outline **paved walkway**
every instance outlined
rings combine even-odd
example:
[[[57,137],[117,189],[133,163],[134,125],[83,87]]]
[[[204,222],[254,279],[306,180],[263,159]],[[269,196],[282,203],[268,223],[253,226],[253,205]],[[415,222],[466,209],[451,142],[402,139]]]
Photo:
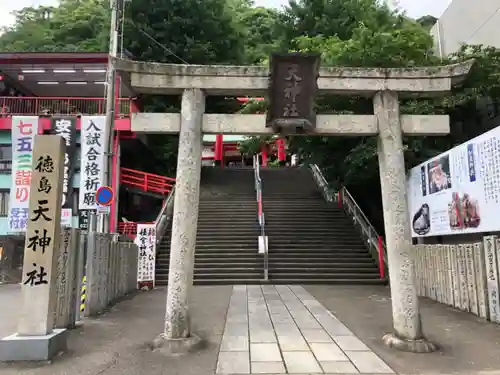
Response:
[[[358,352],[346,340],[355,341],[354,334],[399,375],[500,375],[500,325],[486,322],[467,313],[460,312],[425,299],[421,300],[422,319],[427,336],[442,347],[439,352],[428,354],[403,353],[386,347],[381,340],[383,333],[392,331],[391,301],[388,286],[365,286],[322,285],[301,287],[269,286],[261,287],[203,286],[193,286],[190,295],[190,310],[193,331],[204,339],[205,345],[201,350],[181,357],[168,357],[149,348],[152,340],[163,331],[165,310],[165,289],[139,293],[117,304],[100,317],[85,319],[83,327],[70,332],[67,353],[54,359],[53,364],[17,364],[0,363],[0,375],[215,375],[224,361],[217,361],[227,354],[229,333],[238,329],[247,340],[239,339],[241,356],[248,358],[243,364],[248,370],[251,358],[256,366],[268,366],[263,362],[255,361],[257,353],[251,356],[250,339],[272,337],[268,332],[275,334],[273,341],[259,344],[277,344],[280,352],[291,353],[292,360],[298,356],[315,356],[316,366],[343,362],[345,366],[362,366],[355,356],[371,352],[365,348]],[[20,300],[19,285],[1,285],[0,290],[0,333],[7,335],[15,331]],[[347,361],[325,361],[314,344],[331,344],[335,340]],[[238,297],[247,313],[236,314]],[[282,356],[273,366],[289,366]],[[249,323],[255,333],[251,336],[245,322]],[[297,349],[305,348],[304,340],[308,349],[295,351],[293,345],[301,345]],[[259,326],[258,314],[266,318]],[[288,337],[297,338],[292,344]],[[226,316],[230,319],[226,326]]]
[[[234,286],[231,298],[217,365],[217,374],[386,374],[393,374],[393,370],[373,352],[341,322],[301,286]]]

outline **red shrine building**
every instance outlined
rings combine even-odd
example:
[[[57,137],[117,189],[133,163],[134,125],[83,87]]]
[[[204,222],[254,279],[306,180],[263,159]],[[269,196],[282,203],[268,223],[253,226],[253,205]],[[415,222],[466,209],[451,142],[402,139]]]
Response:
[[[90,151],[96,154],[101,162],[105,157],[101,142],[95,140],[108,138],[105,132],[105,82],[108,53],[0,53],[0,236],[22,236],[25,231],[31,169],[31,154],[35,134],[59,134],[65,138],[67,147],[63,204],[63,225],[86,229],[88,225],[88,212],[96,209],[95,192],[104,182],[100,168],[94,157],[90,160]],[[134,222],[154,221],[164,201],[175,182],[174,178],[160,175],[154,167],[161,163],[150,162],[157,157],[148,149],[148,137],[131,132],[131,114],[140,110],[140,98],[131,87],[126,76],[117,75],[116,86],[112,157],[112,185],[116,198],[111,206],[111,231],[116,232],[135,232]],[[218,134],[204,136],[203,162],[205,166],[216,166],[224,167],[252,165],[252,156],[241,155],[238,145],[245,138]],[[274,145],[263,145],[261,156],[262,164],[266,166],[271,157],[276,157],[281,163],[286,163],[285,141],[278,138]],[[243,105],[249,98],[237,98]],[[94,140],[94,144],[89,146],[90,139]]]
[[[244,141],[245,137],[241,136],[217,134],[218,135],[205,135],[203,141],[203,165],[208,166],[213,166],[218,165],[223,166],[252,166],[252,155],[242,155],[239,149],[239,143]],[[287,156],[285,140],[277,138],[274,143],[266,145],[262,145],[261,152],[261,158],[262,166],[266,167],[270,159],[274,157],[282,164],[292,161]],[[243,105],[251,99],[240,97],[236,99]],[[264,98],[255,98],[255,100],[264,100]]]
[[[95,190],[104,183],[98,165],[88,160],[88,146],[83,138],[89,124],[93,124],[92,133],[87,129],[89,139],[105,139],[104,129],[105,113],[105,82],[108,53],[0,53],[0,235],[22,235],[26,225],[24,216],[28,203],[28,194],[31,170],[27,166],[35,134],[59,134],[65,138],[67,147],[63,212],[63,223],[74,227],[87,228],[89,210],[96,208]],[[113,189],[117,198],[111,206],[111,229],[117,232],[123,217],[138,220],[139,207],[153,209],[162,203],[157,198],[167,196],[175,179],[155,174],[151,169],[156,163],[145,163],[155,157],[147,148],[147,139],[131,133],[130,114],[139,110],[139,102],[126,77],[117,76],[115,104],[115,117],[113,133],[112,164]],[[100,152],[99,158],[104,158],[101,141],[92,150]],[[150,198],[152,193],[156,199]]]

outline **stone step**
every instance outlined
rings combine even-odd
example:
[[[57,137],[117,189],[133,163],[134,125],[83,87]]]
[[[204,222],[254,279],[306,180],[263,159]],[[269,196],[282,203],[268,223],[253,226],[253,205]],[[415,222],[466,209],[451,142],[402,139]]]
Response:
[[[255,212],[249,211],[251,212],[245,211],[239,212],[232,210],[226,211],[211,211],[203,212],[199,213],[198,222],[211,222],[215,220],[222,221],[230,221],[236,219],[242,221],[246,221],[255,220],[257,217],[257,209]]]
[[[269,270],[273,275],[290,274],[317,274],[321,275],[342,274],[348,274],[379,275],[378,269],[374,267],[345,267],[342,265],[331,265],[328,267],[324,267],[320,268],[312,267],[307,264],[300,268],[298,267],[284,267],[277,265],[269,264]]]
[[[249,253],[254,252],[256,255],[258,252],[258,243],[250,244],[242,244],[216,243],[214,244],[197,244],[196,248],[196,252],[201,254],[202,253],[217,253],[232,252]]]
[[[327,259],[320,261],[315,261],[299,259],[295,262],[290,262],[288,259],[281,261],[277,259],[269,259],[269,268],[278,269],[293,270],[298,271],[310,269],[314,270],[335,268],[350,269],[372,269],[376,267],[375,263],[367,261],[348,259],[345,261],[340,261],[337,259]],[[224,259],[196,258],[195,268],[231,268],[252,267],[257,268],[265,266],[263,256],[256,258],[232,258]],[[169,262],[169,258],[157,258],[157,269],[168,269]]]
[[[214,278],[202,279],[198,278],[194,280],[194,285],[257,285],[262,284],[263,274],[258,276],[254,276],[251,278],[240,278],[226,279]],[[237,275],[240,277],[242,275]]]
[[[218,238],[229,238],[237,242],[240,240],[244,240],[245,241],[249,239],[257,236],[260,234],[260,230],[259,226],[255,224],[254,226],[249,228],[243,229],[239,227],[227,226],[222,225],[217,228],[213,227],[211,228],[207,227],[198,229],[197,234],[197,238],[203,239]]]
[[[228,280],[233,279],[258,279],[262,278],[263,272],[262,268],[258,270],[246,272],[240,272],[236,273],[230,272],[221,272],[217,273],[216,278],[220,278]],[[214,278],[215,275],[211,273],[201,273],[195,272],[195,281],[199,281],[202,279],[209,279]]]
[[[375,268],[373,273],[365,273],[355,272],[330,273],[321,271],[313,270],[309,272],[280,272],[274,271],[270,274],[270,278],[273,280],[290,278],[293,279],[299,279],[303,278],[316,279],[316,280],[328,278],[332,279],[336,278],[347,279],[375,279],[379,278],[379,272]]]
[[[288,254],[293,255],[302,253],[311,255],[316,254],[329,254],[327,253],[336,254],[340,253],[349,254],[353,254],[354,257],[357,254],[364,254],[369,255],[367,249],[361,246],[357,246],[340,244],[316,244],[313,246],[302,246],[280,245],[269,246],[268,251],[269,255],[275,254],[280,256]],[[204,251],[201,248],[200,251]]]
[[[305,223],[302,225],[290,225],[287,223],[282,223],[266,222],[264,229],[268,235],[278,235],[276,234],[291,235],[301,233],[308,235],[313,235],[324,234],[330,237],[333,236],[341,236],[350,235],[359,237],[359,233],[357,229],[350,224],[334,223],[326,225],[323,223]]]

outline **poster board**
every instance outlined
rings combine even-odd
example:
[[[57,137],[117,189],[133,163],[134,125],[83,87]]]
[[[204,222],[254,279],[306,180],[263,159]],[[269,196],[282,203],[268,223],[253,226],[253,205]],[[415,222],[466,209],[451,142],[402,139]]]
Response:
[[[500,231],[500,221],[497,216],[500,211],[500,126],[429,160],[411,169],[408,174],[407,184],[409,215],[412,237],[423,237]]]

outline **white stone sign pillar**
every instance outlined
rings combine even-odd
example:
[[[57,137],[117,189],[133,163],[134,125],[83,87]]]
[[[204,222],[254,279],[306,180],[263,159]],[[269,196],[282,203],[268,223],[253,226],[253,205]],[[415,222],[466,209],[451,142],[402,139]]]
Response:
[[[374,113],[377,119],[379,131],[378,144],[378,153],[385,229],[392,305],[394,333],[386,334],[383,339],[386,345],[407,351],[418,352],[427,352],[435,350],[435,346],[427,341],[423,337],[416,285],[415,269],[411,252],[412,248],[407,201],[405,166],[398,96],[397,92],[389,91],[383,91],[375,94],[374,99]]]
[[[43,135],[35,137],[35,144],[33,154],[33,167],[30,188],[30,195],[21,288],[22,302],[18,315],[18,332],[0,341],[0,360],[47,360],[66,348],[66,337],[64,329],[53,330],[55,314],[57,289],[56,281],[58,257],[60,249],[61,211],[62,188],[64,165],[64,145],[63,138],[57,135]]]
[[[175,196],[170,253],[170,263],[164,332],[154,341],[155,348],[161,348],[170,353],[190,347],[199,342],[198,338],[190,332],[190,320],[188,306],[189,289],[193,282],[194,262],[196,242],[201,171],[202,141],[202,119],[205,108],[205,96],[202,90],[196,89],[188,89],[183,92],[181,108],[181,127],[180,131]]]

